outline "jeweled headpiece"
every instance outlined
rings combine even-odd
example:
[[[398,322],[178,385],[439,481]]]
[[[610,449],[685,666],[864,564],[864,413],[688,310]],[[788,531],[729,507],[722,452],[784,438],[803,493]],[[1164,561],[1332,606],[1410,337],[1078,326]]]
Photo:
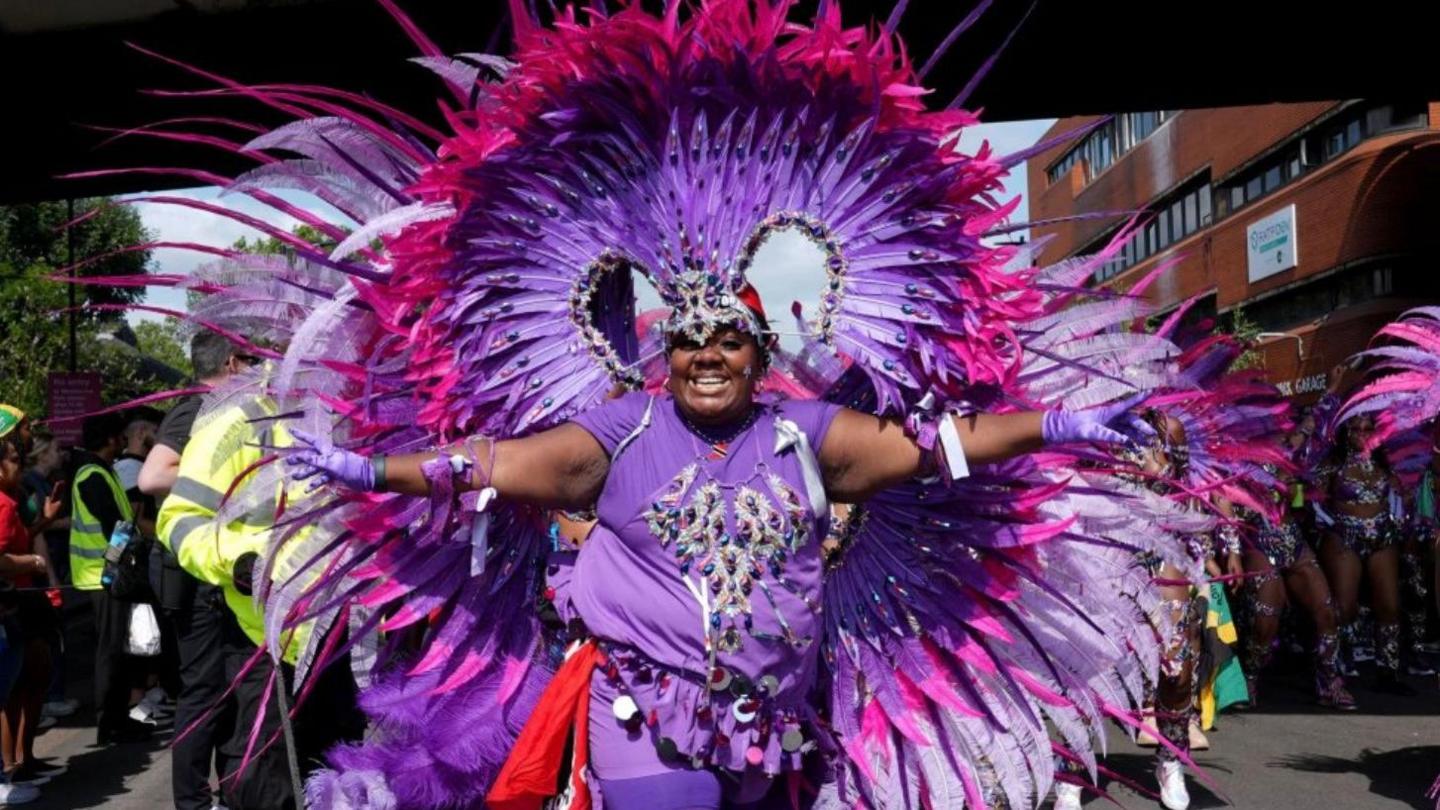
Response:
[[[665,325],[666,335],[680,335],[699,342],[707,340],[717,329],[732,327],[748,333],[759,339],[764,331],[759,318],[745,299],[747,293],[758,304],[758,298],[747,284],[737,289],[719,275],[696,269],[677,274],[666,281],[661,292],[661,298],[673,310]]]

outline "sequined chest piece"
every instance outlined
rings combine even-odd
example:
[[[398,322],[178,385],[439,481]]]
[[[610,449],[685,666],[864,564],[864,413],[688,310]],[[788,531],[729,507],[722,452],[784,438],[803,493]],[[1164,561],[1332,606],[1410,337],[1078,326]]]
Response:
[[[800,494],[774,473],[761,470],[747,482],[728,485],[702,478],[702,466],[693,463],[675,477],[644,515],[651,533],[676,558],[681,576],[694,588],[707,616],[707,647],[726,653],[741,649],[743,634],[759,639],[780,639],[800,649],[814,640],[793,632],[776,600],[773,588],[783,588],[815,610],[813,602],[785,578],[785,562],[809,541],[811,517]],[[754,625],[753,602],[761,597],[770,603],[779,626],[779,635]]]
[[[1341,470],[1339,484],[1336,494],[1341,500],[1368,505],[1381,503],[1387,498],[1389,488],[1387,480],[1383,477],[1377,477],[1375,466],[1368,459],[1350,460]]]

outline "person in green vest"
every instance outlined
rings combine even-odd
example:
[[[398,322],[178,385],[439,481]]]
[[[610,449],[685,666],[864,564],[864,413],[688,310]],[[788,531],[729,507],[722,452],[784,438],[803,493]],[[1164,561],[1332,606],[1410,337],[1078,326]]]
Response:
[[[135,660],[124,652],[129,630],[130,605],[114,599],[101,586],[105,549],[118,521],[133,521],[134,517],[129,500],[111,466],[123,447],[123,421],[115,413],[87,417],[82,426],[82,446],[71,455],[71,490],[72,514],[69,553],[72,585],[91,599],[96,627],[97,641],[95,656],[94,683],[99,745],[148,739],[151,728],[128,717],[131,688],[138,685]]]

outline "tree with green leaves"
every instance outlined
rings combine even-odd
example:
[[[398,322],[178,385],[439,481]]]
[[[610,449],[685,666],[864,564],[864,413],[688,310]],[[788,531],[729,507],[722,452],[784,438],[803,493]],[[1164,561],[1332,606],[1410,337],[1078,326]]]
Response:
[[[188,350],[188,337],[182,336],[179,322],[174,319],[167,319],[163,321],[143,321],[134,326],[133,330],[137,340],[137,348],[140,354],[153,359],[178,371],[186,377],[192,376],[193,372]]]
[[[42,418],[48,413],[47,384],[49,372],[69,370],[69,318],[64,312],[71,299],[66,283],[50,279],[66,263],[69,236],[63,228],[69,216],[65,202],[47,202],[0,208],[0,398]],[[136,330],[137,348],[114,338],[125,326],[124,315],[119,311],[94,309],[93,305],[123,305],[143,298],[144,288],[98,284],[76,286],[78,370],[100,372],[106,404],[122,402],[167,388],[175,381],[158,377],[139,360],[145,354],[184,373],[189,372],[186,352],[172,326],[142,323]],[[77,201],[76,216],[86,218],[74,226],[76,258],[88,260],[75,273],[84,277],[136,275],[149,271],[150,250],[139,247],[152,239],[134,209],[104,199]]]
[[[153,239],[134,209],[105,198],[75,201],[75,215],[78,222],[73,228],[75,258],[84,263],[74,271],[83,278],[145,274],[148,270],[152,256],[149,250],[133,249]],[[49,273],[67,265],[70,235],[64,227],[70,214],[64,200],[0,207],[0,282],[42,267]],[[133,303],[144,296],[144,288],[109,285],[82,285],[77,290],[77,302],[83,305]],[[84,314],[90,320],[119,319],[116,313],[92,311]]]

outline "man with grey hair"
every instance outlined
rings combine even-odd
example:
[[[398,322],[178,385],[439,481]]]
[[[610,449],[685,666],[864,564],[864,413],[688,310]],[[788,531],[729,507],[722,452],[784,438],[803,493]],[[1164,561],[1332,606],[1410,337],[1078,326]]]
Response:
[[[178,402],[163,419],[138,478],[139,489],[146,494],[162,499],[173,486],[178,475],[180,456],[188,441],[193,423],[202,403],[201,396],[188,396]],[[232,376],[255,362],[255,358],[242,354],[226,337],[207,330],[197,333],[191,340],[191,360],[194,377],[197,383],[212,389],[222,384]]]

